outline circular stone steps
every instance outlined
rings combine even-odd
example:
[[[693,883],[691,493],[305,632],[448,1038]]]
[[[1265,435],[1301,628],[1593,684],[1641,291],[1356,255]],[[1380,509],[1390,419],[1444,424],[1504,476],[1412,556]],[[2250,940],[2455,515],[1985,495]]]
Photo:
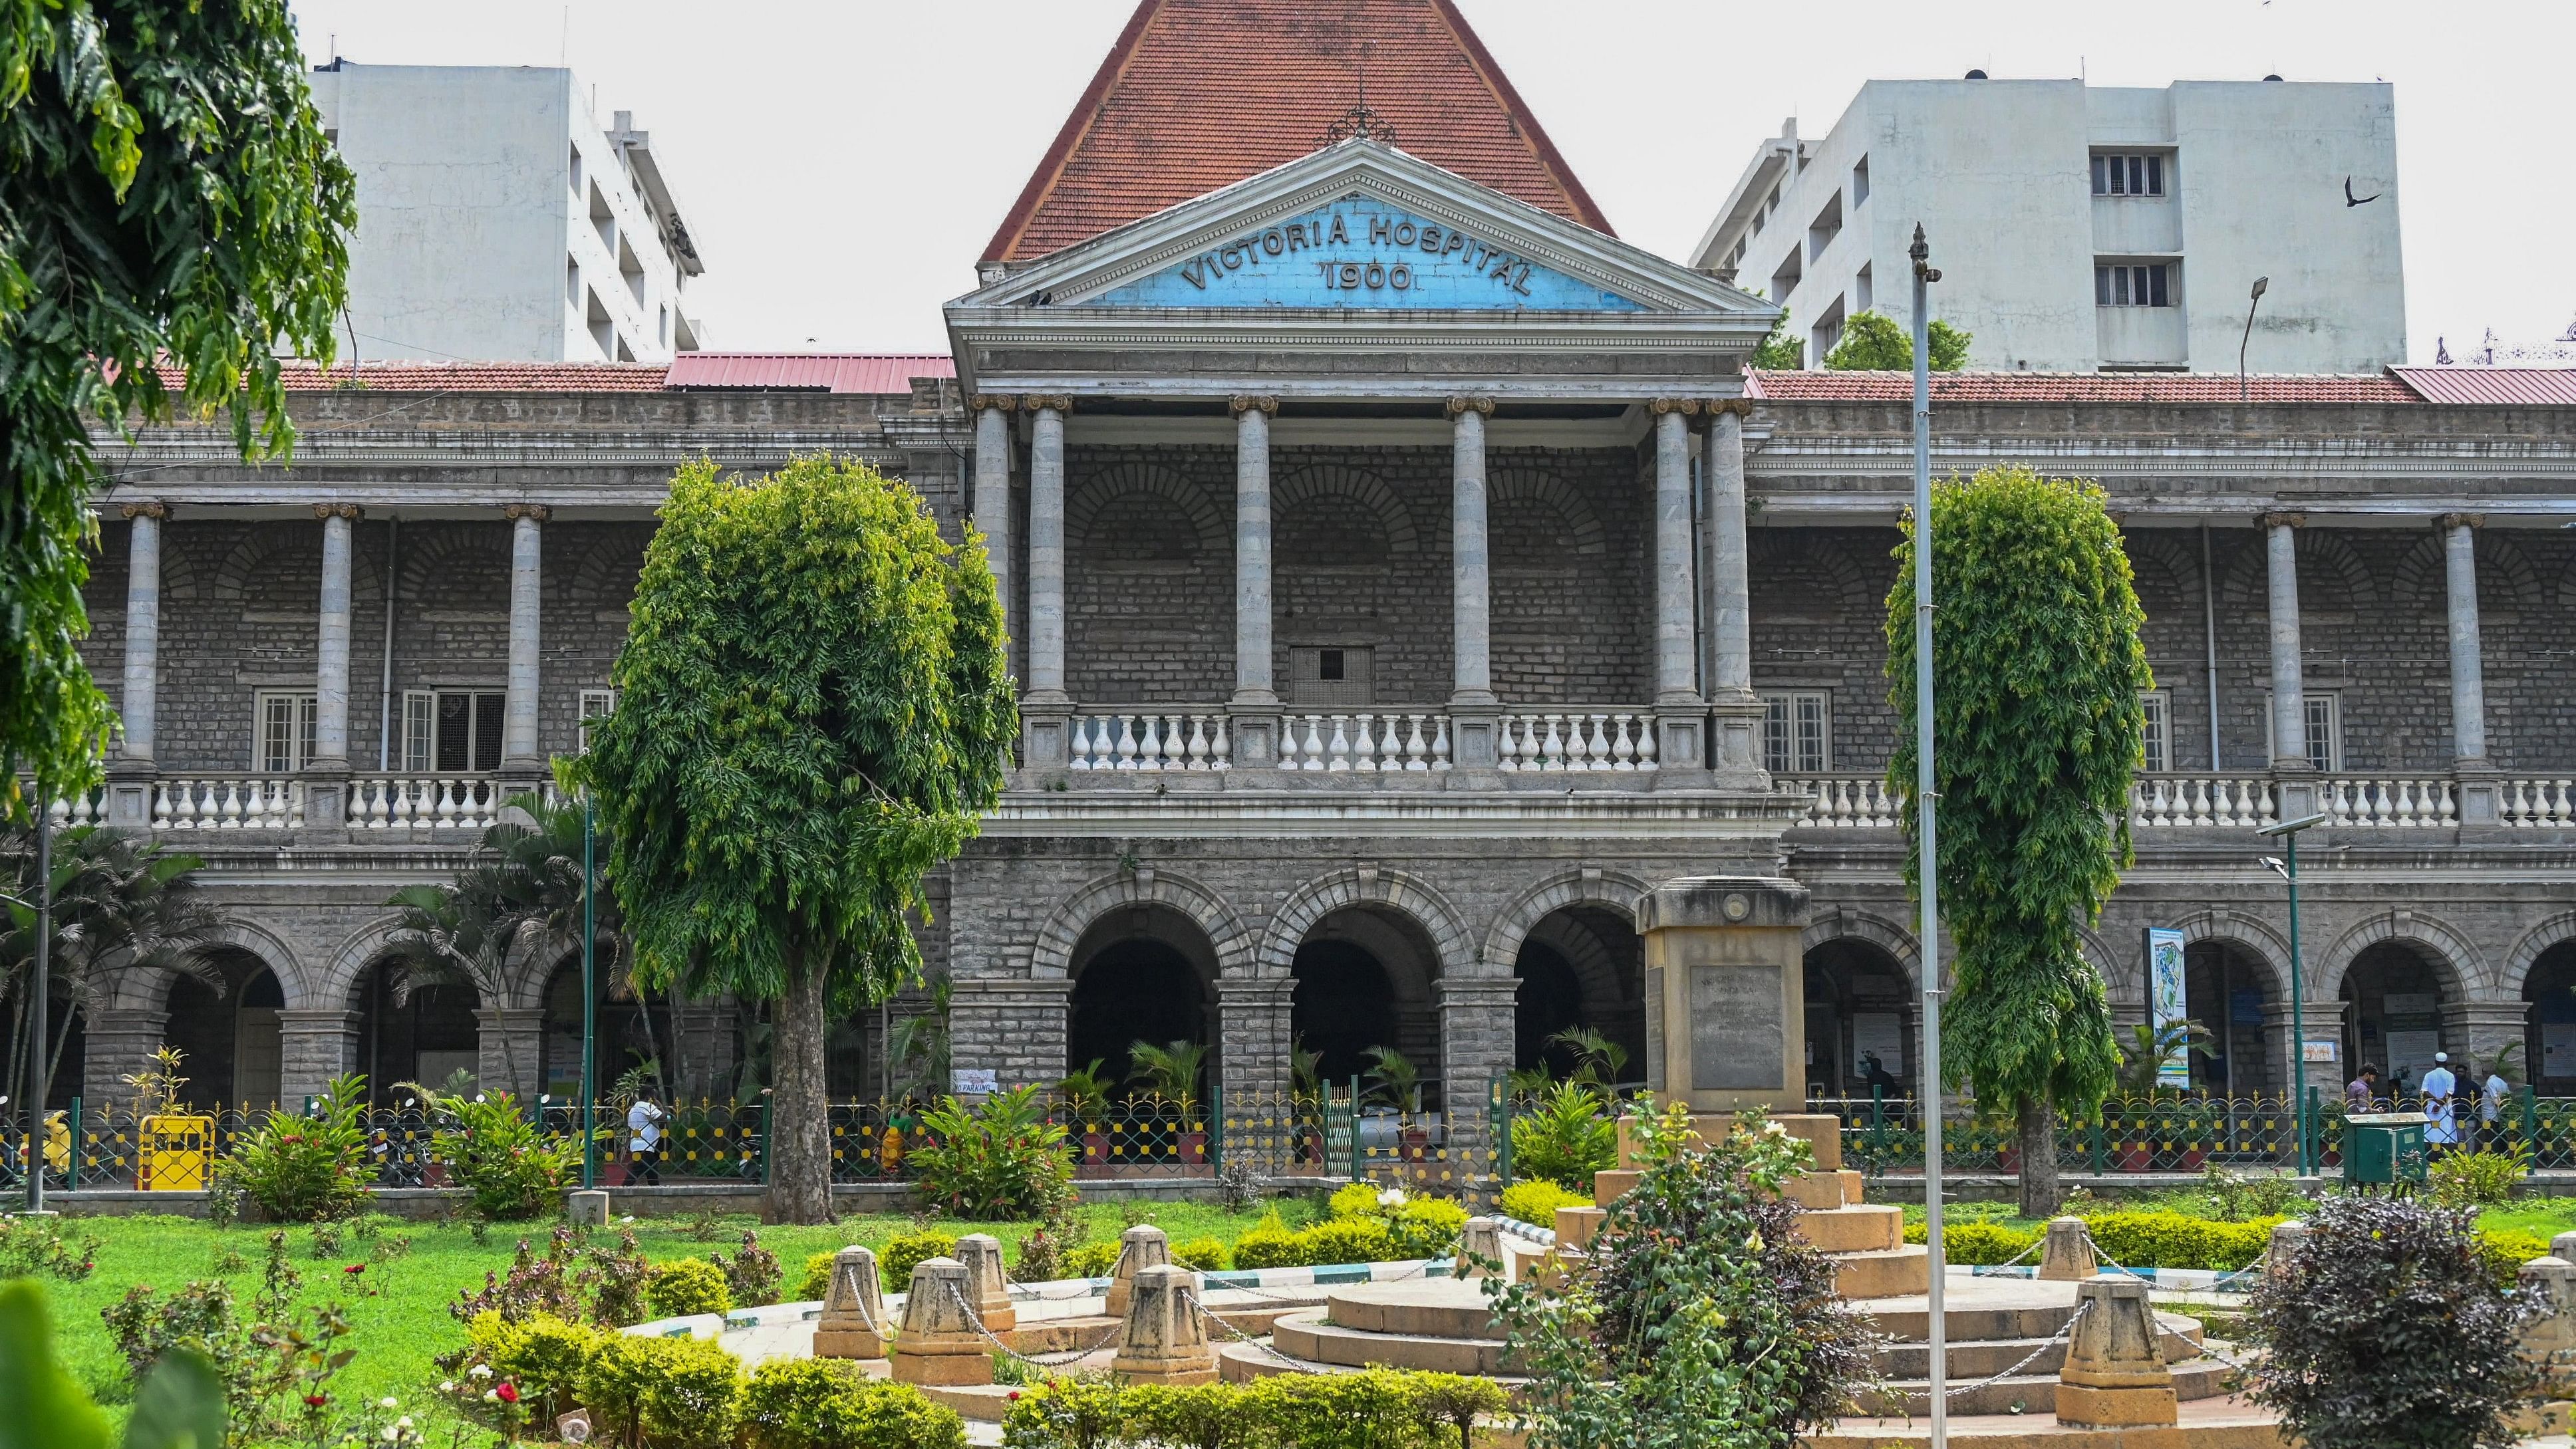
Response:
[[[2058,1380],[2054,1373],[2008,1377],[1949,1397],[1950,1413],[1957,1415],[2026,1414],[2045,1421],[2054,1413]],[[2212,1359],[2200,1358],[2170,1365],[2178,1401],[2189,1402],[2223,1395],[2228,1368]],[[1919,1380],[1890,1380],[1881,1398],[1862,1404],[1864,1414],[1921,1416],[1929,1412],[1928,1382]],[[1962,1380],[1954,1376],[1949,1387],[1957,1390]]]

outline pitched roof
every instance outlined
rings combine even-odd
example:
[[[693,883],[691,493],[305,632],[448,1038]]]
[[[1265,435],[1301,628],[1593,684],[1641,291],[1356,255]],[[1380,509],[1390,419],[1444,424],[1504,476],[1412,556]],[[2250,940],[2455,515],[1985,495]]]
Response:
[[[357,388],[392,391],[630,392],[662,390],[667,369],[663,364],[531,362],[415,362],[363,364],[354,370],[345,364],[323,370],[303,361],[281,362],[281,383],[287,391],[313,392]],[[176,366],[165,365],[159,370],[165,387],[180,388],[184,376]]]
[[[984,252],[988,262],[1036,258],[1300,157],[1324,145],[1327,129],[1359,100],[1363,65],[1371,108],[1393,132],[1392,143],[1438,166],[1607,234],[1612,228],[1451,0],[1142,0]]]
[[[670,365],[666,386],[676,389],[793,390],[856,394],[903,394],[909,392],[911,377],[953,378],[956,374],[954,359],[946,354],[808,354],[695,352],[678,354]]]
[[[2060,373],[2015,371],[1936,373],[1929,379],[1935,402],[2067,403],[2074,402],[2210,403],[2239,401],[2239,379],[2234,373]],[[1748,372],[1746,392],[1756,398],[1790,401],[1909,401],[1912,394],[1911,373],[1891,371],[1765,371]],[[2422,400],[2399,379],[2382,374],[2318,374],[2314,375],[2249,375],[2244,381],[2245,399],[2252,402],[2413,403]]]
[[[2513,404],[2576,405],[2576,367],[2548,367],[2398,366],[2389,370],[2428,401],[2452,404],[2508,405]]]

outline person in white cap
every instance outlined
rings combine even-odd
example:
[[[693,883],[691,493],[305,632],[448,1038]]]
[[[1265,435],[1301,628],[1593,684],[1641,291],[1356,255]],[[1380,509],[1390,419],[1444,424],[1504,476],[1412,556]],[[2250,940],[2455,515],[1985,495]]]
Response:
[[[2447,1053],[2436,1052],[2434,1067],[2424,1075],[2420,1087],[2428,1122],[2425,1137],[2428,1148],[2447,1150],[2458,1146],[2459,1134],[2453,1100],[2458,1081],[2449,1067]]]

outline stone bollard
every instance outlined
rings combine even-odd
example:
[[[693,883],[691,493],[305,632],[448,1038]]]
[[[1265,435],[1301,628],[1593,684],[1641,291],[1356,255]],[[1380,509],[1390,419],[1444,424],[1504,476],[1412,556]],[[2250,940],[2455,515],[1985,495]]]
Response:
[[[1004,1271],[1001,1243],[992,1235],[972,1234],[959,1238],[954,1248],[955,1257],[970,1270],[970,1287],[966,1296],[975,1309],[984,1328],[998,1335],[1016,1328],[1016,1311],[1009,1293]]]
[[[2083,1282],[2097,1276],[2099,1266],[2095,1249],[2082,1218],[2061,1215],[2048,1223],[2038,1278],[2044,1280]]]
[[[1509,1263],[1498,1222],[1490,1217],[1479,1216],[1466,1219],[1454,1261],[1453,1276],[1463,1279],[1499,1276],[1509,1281]]]
[[[574,1189],[567,1195],[567,1222],[576,1227],[605,1227],[609,1219],[609,1198],[606,1190],[590,1189]]]
[[[917,1385],[950,1386],[991,1384],[994,1380],[988,1342],[978,1328],[966,1297],[971,1290],[970,1269],[955,1259],[938,1257],[916,1264],[909,1288],[903,1319],[891,1356],[891,1376],[895,1381]]]
[[[1115,1376],[1168,1384],[1195,1384],[1215,1381],[1218,1374],[1199,1306],[1199,1275],[1186,1268],[1164,1265],[1142,1268],[1134,1275],[1132,1292],[1119,1349],[1110,1367]]]
[[[2281,1271],[2310,1235],[2310,1228],[2305,1220],[2289,1219],[2275,1225],[2271,1231],[2263,1262],[2263,1273],[2266,1278],[2272,1277]]]
[[[2557,1233],[2551,1240],[2548,1256],[2576,1263],[2576,1231]]]
[[[1140,1268],[1170,1266],[1169,1241],[1163,1229],[1149,1225],[1130,1227],[1122,1234],[1121,1251],[1106,1295],[1105,1312],[1110,1317],[1124,1317],[1128,1311],[1133,1277]]]
[[[2055,1418],[2062,1424],[2095,1428],[2170,1426],[2178,1424],[2178,1402],[2171,1372],[2165,1363],[2146,1282],[2103,1274],[2078,1285],[2078,1312],[2057,1388]]]
[[[871,1249],[851,1245],[836,1253],[831,1278],[811,1349],[815,1358],[874,1359],[887,1357],[890,1334],[886,1331],[878,1262]]]
[[[2553,1254],[2527,1261],[2519,1271],[2518,1285],[2547,1307],[2546,1315],[2535,1319],[2523,1331],[2518,1350],[2523,1359],[2534,1364],[2544,1376],[2543,1398],[2558,1401],[2576,1397],[2576,1264]]]

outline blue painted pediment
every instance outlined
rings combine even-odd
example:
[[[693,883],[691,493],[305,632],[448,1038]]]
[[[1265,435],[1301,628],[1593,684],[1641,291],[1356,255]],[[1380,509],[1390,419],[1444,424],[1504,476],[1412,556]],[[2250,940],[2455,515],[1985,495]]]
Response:
[[[1532,261],[1496,234],[1430,221],[1373,197],[1349,196],[1297,217],[1275,220],[1229,235],[1175,265],[1084,300],[1086,305],[1145,307],[1431,309],[1621,312],[1645,310],[1639,302]]]

